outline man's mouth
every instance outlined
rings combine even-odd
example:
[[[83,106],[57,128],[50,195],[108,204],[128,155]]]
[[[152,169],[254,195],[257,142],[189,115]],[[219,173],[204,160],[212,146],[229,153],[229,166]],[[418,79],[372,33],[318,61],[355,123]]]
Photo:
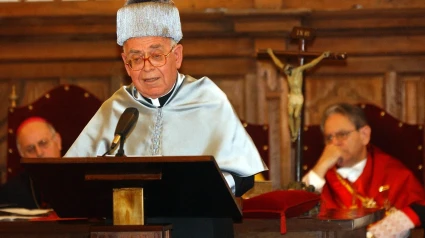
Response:
[[[159,79],[160,78],[156,77],[154,78],[148,78],[142,80],[145,82],[153,82]]]

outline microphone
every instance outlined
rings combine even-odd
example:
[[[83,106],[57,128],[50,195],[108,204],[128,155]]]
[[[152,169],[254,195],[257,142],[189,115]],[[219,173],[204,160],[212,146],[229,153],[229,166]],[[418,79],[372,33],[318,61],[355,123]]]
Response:
[[[117,154],[117,156],[123,156],[124,154],[123,146],[125,139],[127,135],[135,125],[138,119],[139,113],[139,112],[136,108],[130,107],[126,109],[120,117],[115,131],[115,135],[113,140],[109,151],[105,153],[105,155],[117,147],[118,143],[120,143],[120,148]]]

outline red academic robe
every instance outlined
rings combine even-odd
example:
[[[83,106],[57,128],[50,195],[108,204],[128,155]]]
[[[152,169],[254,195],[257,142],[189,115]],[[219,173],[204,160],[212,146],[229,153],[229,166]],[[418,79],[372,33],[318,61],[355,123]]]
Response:
[[[368,150],[368,155],[366,165],[361,175],[353,184],[347,180],[337,176],[336,169],[330,169],[325,176],[326,183],[323,188],[321,196],[321,210],[341,208],[363,207],[361,200],[346,188],[343,183],[350,184],[356,193],[363,197],[371,198],[375,201],[378,208],[383,208],[387,199],[390,206],[399,209],[406,213],[416,225],[420,224],[419,219],[409,207],[410,204],[416,203],[425,205],[425,191],[422,185],[408,168],[403,165],[400,161],[383,152],[375,147]],[[389,190],[383,192],[379,192],[379,187],[389,185]]]

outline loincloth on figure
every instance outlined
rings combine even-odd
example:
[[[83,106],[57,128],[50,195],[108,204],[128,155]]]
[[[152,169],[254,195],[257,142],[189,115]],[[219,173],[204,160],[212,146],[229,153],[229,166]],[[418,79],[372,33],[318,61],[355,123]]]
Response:
[[[302,94],[288,94],[289,104],[295,106],[302,105],[304,101],[304,98]]]

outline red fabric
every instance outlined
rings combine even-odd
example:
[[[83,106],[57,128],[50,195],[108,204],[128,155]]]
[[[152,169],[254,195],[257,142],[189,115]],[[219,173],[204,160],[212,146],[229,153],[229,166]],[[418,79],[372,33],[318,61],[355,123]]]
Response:
[[[320,200],[320,195],[314,193],[301,190],[278,190],[259,195],[248,199],[243,200],[243,217],[246,218],[267,219],[280,218],[281,222],[281,233],[286,234],[286,218],[298,216],[312,209]]]
[[[55,221],[72,220],[87,220],[87,218],[61,218],[55,213],[57,212],[52,211],[46,216],[35,218],[29,219],[32,221]]]
[[[375,147],[368,150],[368,158],[363,172],[357,180],[351,184],[358,194],[366,197],[373,198],[376,202],[378,207],[383,207],[387,196],[391,206],[401,210],[413,203],[425,204],[425,191],[421,184],[416,178],[411,171],[404,166],[401,162]],[[325,176],[327,182],[323,188],[321,196],[322,200],[321,205],[321,210],[340,208],[349,208],[353,203],[353,196],[342,184],[337,177],[336,170],[331,168]],[[389,185],[389,190],[385,193],[379,193],[379,187],[384,185]],[[355,202],[359,207],[363,206],[358,198]]]
[[[47,122],[44,118],[40,117],[39,117],[33,116],[35,117],[30,117],[23,121],[18,127],[16,131],[16,134],[17,136],[25,125],[30,123],[33,122],[43,122],[47,123]]]
[[[415,226],[417,227],[421,225],[421,222],[419,217],[413,210],[410,206],[406,206],[408,207],[403,208],[401,211],[406,214]]]

